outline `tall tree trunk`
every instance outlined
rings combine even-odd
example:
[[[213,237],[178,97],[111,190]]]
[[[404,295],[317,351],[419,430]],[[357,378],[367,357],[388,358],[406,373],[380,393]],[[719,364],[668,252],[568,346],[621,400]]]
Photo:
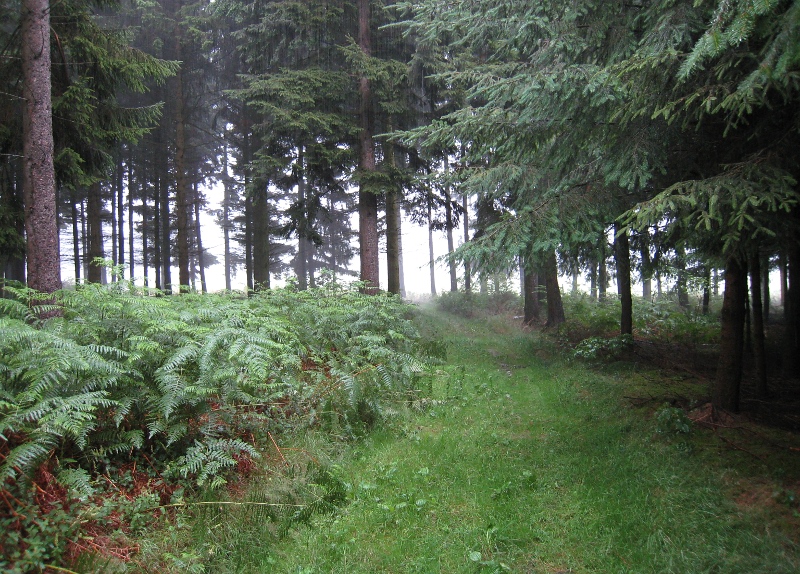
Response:
[[[94,261],[99,258],[104,258],[103,234],[102,229],[102,205],[101,188],[99,182],[95,182],[90,185],[88,190],[87,213],[88,235],[88,257],[89,263],[87,279],[92,283],[99,283],[103,282],[103,273],[104,267],[97,265]]]
[[[231,291],[232,287],[231,279],[232,261],[230,247],[230,229],[231,225],[230,216],[231,190],[231,183],[228,171],[228,149],[226,143],[223,156],[223,185],[224,189],[223,210],[223,230],[225,287],[226,291]]]
[[[768,254],[765,254],[762,258],[761,263],[762,275],[761,279],[762,289],[763,307],[762,314],[765,327],[769,324],[770,306],[771,301],[770,284],[770,258]]]
[[[721,313],[721,331],[720,356],[715,380],[712,392],[713,407],[735,412],[739,409],[740,386],[742,371],[742,359],[744,340],[745,304],[747,289],[747,268],[733,255],[726,263],[725,274],[725,288]]]
[[[161,231],[162,235],[161,242],[161,258],[162,272],[163,290],[169,293],[173,293],[173,288],[171,276],[171,239],[170,220],[169,197],[169,180],[166,162],[166,157],[162,159],[161,173],[159,177],[161,181]]]
[[[606,256],[606,251],[607,239],[604,229],[600,239],[600,254],[598,264],[598,298],[601,302],[606,300],[608,284],[608,274]]]
[[[676,286],[679,306],[684,309],[688,309],[689,305],[689,299],[687,287],[686,260],[684,246],[675,247],[676,255],[676,267],[678,271]]]
[[[433,234],[432,211],[432,200],[429,196],[427,205],[428,225],[428,235],[429,257],[430,286],[432,295],[437,296],[435,277],[435,260],[434,249]]]
[[[650,254],[649,230],[642,235],[640,254],[641,260],[642,294],[643,298],[647,301],[652,301],[652,260]]]
[[[548,316],[546,324],[547,327],[555,327],[565,322],[565,317],[558,279],[558,271],[556,253],[554,249],[546,253],[544,263],[545,283],[547,299]]]
[[[112,246],[111,260],[114,266],[118,264],[118,250],[117,221],[117,199],[119,191],[117,174],[115,165],[114,173],[110,187],[111,191],[111,212],[110,216],[111,228],[111,238]]]
[[[254,211],[253,200],[250,194],[249,188],[248,177],[245,176],[245,190],[246,195],[245,200],[245,247],[246,283],[248,292],[254,291],[255,284],[254,273],[253,241],[254,219]]]
[[[23,90],[24,109],[23,118],[23,162],[24,166],[23,187],[25,222],[27,246],[27,283],[29,287],[42,292],[51,293],[61,289],[60,253],[57,220],[57,210],[52,123],[50,27],[50,8],[48,0],[23,0],[21,27]]]
[[[756,372],[757,392],[759,397],[766,397],[768,393],[767,381],[765,339],[761,285],[761,259],[757,250],[750,256],[750,264],[751,296],[752,300],[751,307],[752,313],[753,353]]]
[[[541,309],[539,298],[538,271],[534,264],[532,256],[525,263],[521,270],[523,274],[524,292],[524,324],[529,325],[539,320]]]
[[[782,370],[784,378],[791,378],[797,375],[798,365],[798,348],[800,341],[800,322],[797,317],[800,313],[800,246],[793,244],[787,249],[787,269],[786,273],[788,281],[784,305],[785,319],[785,328],[783,346],[783,359]]]
[[[70,191],[71,201],[72,223],[73,252],[74,264],[75,282],[76,286],[80,283],[81,273],[81,256],[80,243],[80,225],[78,205],[78,201],[76,191],[73,186]]]
[[[253,286],[256,291],[270,289],[269,256],[269,216],[267,192],[266,186],[258,185],[259,189],[254,189],[252,202],[253,220]],[[301,236],[300,241],[304,241]]]
[[[200,216],[200,198],[198,184],[194,183],[194,204],[195,226],[197,253],[198,268],[201,284],[201,293],[207,293],[207,287],[205,271],[205,263],[204,250],[202,242]]]
[[[387,289],[389,293],[401,295],[401,262],[400,258],[401,246],[400,223],[400,189],[396,184],[391,183],[386,193],[386,240],[387,262]],[[392,168],[397,168],[397,160],[393,143],[387,142],[385,146],[385,162]],[[393,127],[390,122],[386,130],[391,133]]]
[[[133,170],[132,151],[129,155],[128,166],[128,180],[127,182],[128,196],[127,206],[128,210],[128,237],[129,245],[128,250],[129,272],[129,276],[132,281],[135,276],[134,227],[134,200],[135,192],[134,187],[135,183]]]
[[[449,184],[447,182],[444,189],[445,209],[445,225],[449,259],[450,292],[458,292],[456,262],[451,258],[454,251],[454,240],[453,231],[454,225],[453,216],[452,201]],[[449,171],[449,163],[447,159],[444,160],[444,168],[445,176],[447,176]]]
[[[468,193],[464,192],[462,199],[462,204],[464,220],[464,244],[468,243],[469,239],[469,214],[468,210],[469,206],[468,197]],[[471,280],[471,264],[469,260],[465,258],[464,265],[464,284],[466,293],[471,293],[472,289]]]
[[[125,236],[124,229],[125,225],[124,210],[124,168],[121,153],[118,160],[117,183],[118,194],[117,197],[117,211],[118,221],[117,225],[118,233],[118,249],[117,264],[121,266],[125,264]],[[124,279],[124,269],[120,275],[120,279]]]
[[[590,298],[593,300],[597,300],[598,296],[598,265],[597,261],[592,260],[590,266]]]
[[[365,75],[359,79],[360,107],[360,156],[359,167],[363,176],[359,184],[359,234],[360,256],[360,278],[365,284],[365,293],[376,293],[379,289],[379,267],[378,200],[371,177],[376,168],[373,135],[373,111],[370,79]],[[371,13],[370,0],[358,0],[359,46],[366,57],[371,57]]]
[[[708,315],[710,310],[711,283],[711,271],[707,268],[706,268],[704,280],[704,284],[702,306],[702,311],[703,315]]]
[[[154,197],[153,244],[153,256],[154,254],[153,264],[155,272],[155,288],[164,290],[161,273],[162,267],[161,237],[161,207],[162,203],[161,198],[161,180],[157,164],[154,163]],[[154,145],[154,154],[156,147]]]
[[[184,96],[183,91],[183,70],[181,66],[178,70],[175,79],[176,129],[176,147],[175,160],[176,182],[176,221],[177,235],[176,239],[178,255],[179,281],[179,293],[186,290],[190,280],[189,268],[190,264],[190,249],[189,204],[188,200],[190,183],[187,176],[186,149],[187,145]],[[176,36],[176,59],[180,60],[182,51],[180,28],[176,14],[175,32]],[[178,2],[179,11],[181,2]]]
[[[632,301],[631,272],[629,238],[626,230],[622,228],[619,224],[615,223],[615,230],[614,251],[617,273],[617,278],[618,292],[621,304],[620,330],[620,334],[624,335],[627,334],[632,335],[633,320]]]

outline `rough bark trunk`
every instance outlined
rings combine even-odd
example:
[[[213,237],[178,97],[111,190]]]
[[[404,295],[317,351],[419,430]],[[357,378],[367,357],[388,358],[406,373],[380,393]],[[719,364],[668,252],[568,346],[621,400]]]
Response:
[[[544,264],[545,281],[547,300],[548,315],[546,327],[555,327],[565,322],[565,317],[558,279],[558,272],[556,254],[555,249],[546,254]]]
[[[254,196],[252,200],[253,212],[253,283],[255,291],[270,289],[269,258],[269,217],[267,191],[265,185],[258,190],[254,190]],[[300,237],[301,243],[304,238]]]
[[[740,386],[742,371],[742,359],[744,340],[745,304],[747,289],[747,269],[736,257],[730,257],[726,263],[725,274],[725,286],[721,316],[721,331],[720,356],[712,393],[712,405],[717,408],[735,412],[739,409]]]
[[[752,317],[752,333],[753,355],[755,365],[757,393],[759,397],[766,397],[768,393],[767,380],[765,339],[761,285],[761,264],[760,255],[756,252],[750,256],[751,303]]]
[[[200,216],[200,197],[197,182],[194,185],[194,203],[195,227],[197,251],[198,270],[201,283],[201,293],[207,293],[207,286],[205,272],[205,265],[204,250],[202,242]]]
[[[762,312],[765,328],[769,323],[770,307],[771,301],[770,284],[770,260],[769,255],[765,254],[762,258],[761,263],[762,275],[761,279],[762,289],[762,300],[763,307]]]
[[[614,251],[617,273],[617,278],[618,292],[621,304],[620,329],[620,334],[625,335],[625,334],[632,335],[633,320],[632,301],[631,272],[629,238],[626,230],[622,229],[619,224],[615,224],[615,230]]]
[[[228,170],[228,151],[226,146],[224,154],[224,161],[223,184],[224,188],[223,211],[223,230],[224,252],[224,261],[225,289],[230,292],[232,288],[231,279],[231,271],[232,263],[230,245],[230,226],[231,228],[230,213],[231,188]]]
[[[454,227],[451,199],[449,190],[445,190],[446,211],[446,231],[448,250],[448,255],[452,255],[454,248],[453,225]],[[457,277],[457,270],[455,261],[451,258],[449,262],[450,286],[450,292],[458,292]]]
[[[179,281],[179,293],[187,290],[190,280],[190,249],[189,204],[188,200],[190,183],[187,176],[186,154],[187,142],[186,135],[185,106],[183,88],[182,68],[178,69],[175,79],[176,131],[176,147],[175,160],[176,182],[176,222],[177,234],[176,239],[178,255]],[[176,18],[176,49],[177,59],[181,60],[181,43],[179,29]]]
[[[529,325],[535,322],[539,321],[541,309],[539,298],[538,272],[531,258],[522,269],[523,274],[524,292],[524,324]]]
[[[96,264],[95,260],[99,258],[104,258],[104,252],[102,226],[102,201],[100,184],[97,182],[90,185],[88,190],[87,211],[88,239],[88,260],[89,265],[88,269],[87,280],[92,283],[101,283],[103,280],[103,267]]]
[[[50,9],[48,0],[23,0],[21,27],[23,90],[24,107],[23,120],[23,187],[27,258],[27,283],[29,287],[42,292],[51,293],[61,288],[60,253],[57,220],[57,210],[52,123],[50,32]]]
[[[783,346],[783,360],[782,369],[784,378],[791,378],[797,375],[798,363],[798,343],[800,343],[800,323],[797,318],[800,313],[800,247],[792,244],[787,251],[787,285],[784,308],[785,316],[785,328]]]
[[[372,189],[371,175],[376,170],[373,136],[373,112],[371,86],[369,78],[363,75],[359,81],[360,107],[360,156],[359,167],[362,173],[359,192],[359,218],[360,278],[365,284],[365,293],[377,293],[379,289],[379,269],[378,198]],[[360,48],[367,58],[371,56],[371,13],[370,0],[358,0],[359,35],[358,40]]]
[[[77,194],[73,187],[70,191],[71,200],[72,224],[73,254],[74,262],[75,283],[76,287],[80,283],[81,273],[81,261],[80,238],[80,226]]]
[[[135,193],[134,188],[135,183],[133,171],[132,151],[128,161],[128,173],[127,188],[128,194],[127,198],[128,218],[128,243],[129,276],[132,280],[135,276],[134,227],[134,207],[133,202]]]
[[[401,249],[400,220],[400,190],[393,184],[386,194],[386,232],[387,266],[387,288],[390,293],[401,295],[401,272],[400,253]],[[386,143],[386,162],[393,168],[397,168],[394,145],[390,143]],[[391,133],[391,125],[389,130]]]

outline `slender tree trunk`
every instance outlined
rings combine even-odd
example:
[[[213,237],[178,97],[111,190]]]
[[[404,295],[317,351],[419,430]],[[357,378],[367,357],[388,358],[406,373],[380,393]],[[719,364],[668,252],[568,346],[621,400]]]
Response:
[[[704,281],[704,285],[702,307],[702,312],[704,315],[708,315],[710,310],[711,282],[711,273],[709,269],[706,269]]]
[[[76,286],[80,283],[81,273],[81,262],[80,237],[78,201],[76,192],[73,187],[70,191],[71,200],[72,222],[73,254],[74,262],[75,282]]]
[[[762,257],[761,264],[762,274],[761,281],[762,287],[763,307],[762,314],[765,327],[769,324],[770,307],[771,299],[769,275],[770,275],[770,258],[768,254],[766,254]]]
[[[590,268],[590,296],[592,300],[597,300],[598,296],[598,265],[597,261],[592,261]]]
[[[652,301],[652,262],[650,252],[649,231],[646,231],[642,236],[642,243],[640,251],[641,261],[641,268],[642,284],[643,288],[642,293],[643,298],[648,301]]]
[[[555,250],[551,250],[545,255],[544,268],[547,299],[548,315],[546,327],[555,327],[565,322],[565,317],[558,279],[558,271],[556,254]]]
[[[232,272],[232,261],[230,247],[230,229],[231,225],[230,216],[231,188],[230,177],[228,173],[228,150],[226,144],[224,153],[223,182],[224,189],[223,210],[223,230],[224,252],[225,284],[226,291],[231,291],[232,287],[231,278]]]
[[[128,178],[127,187],[128,193],[127,200],[128,216],[128,240],[129,244],[128,248],[129,276],[132,281],[135,276],[134,227],[134,198],[135,192],[134,188],[135,184],[133,169],[132,151],[129,156],[128,165]]]
[[[434,249],[433,234],[432,211],[432,200],[429,196],[427,205],[428,213],[428,235],[429,257],[430,285],[431,289],[431,293],[434,297],[437,295],[435,278],[435,260]]]
[[[400,191],[398,186],[392,184],[387,191],[386,196],[386,239],[387,261],[387,292],[400,295],[401,291],[400,247],[401,243],[400,226]],[[393,168],[397,167],[394,145],[387,142],[385,146],[385,162]],[[391,123],[388,127],[388,132],[392,131]]]
[[[378,197],[372,188],[374,184],[369,181],[372,174],[376,171],[375,154],[373,138],[373,111],[370,79],[365,75],[359,79],[360,107],[360,156],[359,167],[362,173],[362,180],[359,184],[359,214],[360,280],[366,283],[365,293],[376,293],[379,289],[379,257],[378,216]],[[370,0],[358,0],[359,46],[367,58],[371,56],[371,13]]]
[[[256,291],[270,289],[269,256],[269,212],[266,186],[259,186],[260,189],[253,189],[254,196],[252,200],[253,222],[253,284]],[[304,239],[300,237],[301,245]]]
[[[90,185],[88,190],[87,213],[88,235],[89,250],[88,253],[89,265],[87,278],[90,283],[99,283],[103,282],[103,268],[95,263],[96,258],[104,258],[103,234],[102,229],[102,206],[101,189],[99,181]]]
[[[689,309],[689,299],[687,287],[686,262],[685,249],[681,246],[675,248],[676,254],[676,266],[678,270],[676,286],[679,306],[684,309]]]
[[[608,279],[608,274],[605,247],[605,235],[603,238],[603,243],[601,247],[601,254],[598,265],[598,298],[601,302],[605,301],[607,297]]]
[[[614,250],[617,273],[617,278],[618,292],[621,304],[620,334],[624,335],[627,334],[632,335],[633,321],[631,277],[630,251],[628,234],[619,224],[615,224],[615,231]]]
[[[23,0],[21,26],[23,91],[24,106],[23,121],[23,163],[24,167],[23,186],[27,258],[27,283],[30,288],[43,292],[51,293],[61,289],[60,253],[57,220],[57,210],[52,123],[50,27],[50,9],[48,0]]]
[[[750,257],[751,295],[752,301],[751,305],[752,313],[753,353],[756,373],[757,393],[759,397],[766,397],[768,393],[767,380],[765,338],[763,315],[763,305],[761,289],[761,261],[760,256],[757,251]]]
[[[468,243],[469,239],[469,211],[468,213],[469,206],[468,195],[465,191],[462,198],[462,205],[464,217],[464,244]],[[471,264],[469,260],[465,259],[464,264],[464,284],[466,293],[471,293],[472,289],[471,278],[472,271],[471,270]]]
[[[125,226],[124,209],[124,168],[121,153],[118,162],[117,183],[118,181],[117,209],[118,221],[117,225],[118,231],[118,251],[117,264],[121,266],[125,264],[125,235],[124,230]],[[124,269],[120,275],[120,279],[124,279]]]
[[[119,191],[118,185],[118,180],[116,170],[117,166],[115,166],[113,178],[111,184],[111,213],[110,217],[111,227],[111,240],[112,246],[111,260],[114,266],[118,264],[118,247],[117,214],[117,199]]]
[[[529,325],[535,322],[539,321],[541,310],[539,298],[538,272],[534,264],[532,256],[521,269],[523,274],[524,292],[524,324]]]
[[[207,293],[207,287],[205,271],[205,259],[201,233],[200,212],[200,198],[198,184],[194,183],[194,204],[195,226],[198,268],[201,284],[201,293]]]
[[[450,285],[450,292],[458,292],[457,277],[457,271],[456,264],[452,257],[454,250],[454,242],[453,229],[454,225],[452,204],[449,184],[446,184],[444,189],[445,201],[445,214],[446,218],[445,223],[448,251],[450,258],[449,263]],[[449,162],[445,158],[444,167],[445,175],[449,170]]]
[[[88,226],[87,222],[85,201],[81,200],[80,205],[81,236],[83,271],[83,276],[88,282],[88,275],[89,267],[88,260],[89,246],[88,248],[89,241]]]
[[[161,256],[162,272],[163,290],[169,293],[173,293],[173,287],[171,277],[172,266],[171,257],[171,241],[170,220],[169,197],[169,180],[166,163],[166,158],[162,158],[162,171],[160,176],[162,190],[161,191],[161,223],[162,227],[161,231],[162,235],[161,242]]]
[[[189,204],[188,200],[190,184],[187,175],[186,149],[187,145],[184,96],[183,91],[183,75],[182,68],[179,68],[175,78],[176,128],[176,147],[175,160],[176,182],[176,221],[177,235],[176,239],[178,255],[179,281],[179,292],[185,291],[190,281],[190,275],[189,271],[190,259]],[[176,18],[176,46],[177,60],[181,59],[182,50],[179,25]],[[180,1],[177,8],[180,9]]]
[[[157,289],[164,290],[164,286],[161,273],[162,269],[161,232],[162,227],[161,222],[161,208],[162,202],[161,198],[162,190],[160,171],[158,170],[157,163],[154,163],[154,218],[153,225],[154,259],[153,264],[155,271],[155,286]],[[156,147],[154,145],[154,153]]]
[[[784,308],[785,312],[785,328],[783,346],[783,361],[782,370],[784,378],[792,378],[797,375],[798,365],[798,348],[800,341],[800,322],[797,317],[800,313],[800,246],[793,244],[788,248],[787,257],[787,275],[788,283],[786,292]]]
[[[745,303],[747,292],[747,269],[736,257],[730,257],[726,263],[725,276],[725,289],[721,314],[721,332],[720,357],[712,393],[712,403],[714,407],[735,412],[739,409],[740,386],[742,371],[742,360],[744,341]]]
[[[778,257],[779,278],[780,286],[780,303],[784,310],[784,315],[786,315],[786,306],[788,286],[787,259],[785,252],[781,250]]]

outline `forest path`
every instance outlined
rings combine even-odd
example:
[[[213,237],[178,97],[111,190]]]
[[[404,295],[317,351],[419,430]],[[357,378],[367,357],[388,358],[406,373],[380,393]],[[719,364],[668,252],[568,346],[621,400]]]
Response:
[[[757,515],[744,513],[724,495],[720,476],[732,477],[735,471],[709,467],[695,456],[689,443],[658,438],[651,415],[626,406],[623,396],[636,381],[633,373],[604,374],[558,358],[559,352],[535,334],[524,333],[514,319],[501,317],[466,320],[426,311],[420,317],[421,330],[427,339],[447,343],[448,360],[420,384],[430,385],[430,397],[417,402],[418,412],[391,421],[386,429],[373,433],[335,467],[348,489],[348,503],[335,514],[317,518],[311,528],[298,527],[273,548],[269,567],[261,571],[310,574],[450,573],[762,572],[798,572],[798,546]]]

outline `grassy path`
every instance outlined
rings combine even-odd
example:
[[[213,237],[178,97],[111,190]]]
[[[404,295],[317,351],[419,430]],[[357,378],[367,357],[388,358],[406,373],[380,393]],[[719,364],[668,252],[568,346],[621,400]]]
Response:
[[[336,473],[347,483],[348,503],[336,514],[315,519],[312,528],[296,528],[278,544],[266,546],[257,520],[236,526],[236,549],[212,571],[310,573],[399,573],[558,572],[792,573],[800,571],[797,524],[790,512],[768,513],[761,506],[736,504],[729,494],[750,471],[762,473],[767,482],[792,469],[754,469],[746,458],[720,459],[720,449],[701,437],[667,439],[656,433],[656,421],[647,413],[627,406],[621,395],[632,391],[621,375],[597,374],[578,365],[564,365],[536,347],[535,336],[520,334],[517,327],[500,319],[472,323],[439,316],[427,326],[429,336],[447,339],[449,359],[432,380],[433,400],[424,403],[422,412],[400,418],[387,429],[373,435],[337,464]]]

